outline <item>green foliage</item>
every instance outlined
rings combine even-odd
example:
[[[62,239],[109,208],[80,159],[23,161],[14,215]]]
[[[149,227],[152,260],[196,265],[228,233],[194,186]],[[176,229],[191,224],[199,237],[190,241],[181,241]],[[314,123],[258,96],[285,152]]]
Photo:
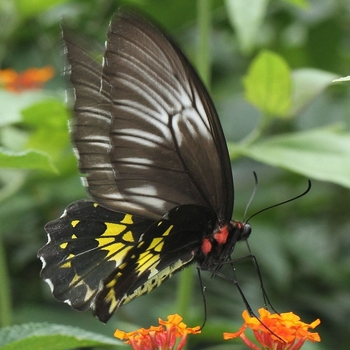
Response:
[[[37,150],[32,149],[28,149],[22,152],[15,152],[7,151],[3,149],[0,149],[0,167],[13,168],[30,169],[34,169],[55,170],[54,166],[50,160],[49,156],[45,152],[41,152]]]
[[[192,62],[198,62],[207,82],[211,80],[211,94],[220,116],[228,142],[235,180],[235,218],[241,219],[254,185],[252,171],[258,172],[259,186],[248,215],[301,193],[307,186],[306,177],[314,183],[307,196],[254,217],[250,222],[254,229],[249,241],[252,251],[258,260],[267,294],[278,311],[295,311],[307,322],[320,318],[322,323],[319,329],[323,343],[309,345],[314,349],[347,349],[350,341],[348,318],[350,307],[349,261],[350,151],[349,115],[350,87],[348,81],[332,83],[333,79],[349,75],[349,66],[346,25],[350,14],[350,8],[343,2],[327,2],[295,0],[255,1],[239,0],[211,0],[211,13],[203,12],[200,33],[196,32],[196,17],[203,9],[190,1],[129,0],[121,1],[66,0],[6,1],[0,3],[0,59],[3,68],[13,68],[20,71],[30,67],[54,66],[58,74],[43,90],[14,93],[0,89],[0,325],[21,324],[25,325],[0,329],[0,349],[40,347],[40,342],[54,344],[59,348],[90,346],[113,343],[112,335],[115,328],[134,329],[140,326],[148,327],[159,318],[179,311],[174,301],[178,275],[151,293],[123,307],[105,328],[88,313],[80,314],[55,301],[39,277],[40,263],[36,257],[37,250],[45,244],[46,236],[43,227],[45,223],[58,217],[69,203],[87,196],[80,182],[67,128],[69,118],[64,98],[65,85],[60,76],[62,69],[60,27],[61,18],[76,27],[76,32],[94,36],[102,44],[111,15],[122,4],[134,4],[164,25],[179,43]],[[203,274],[208,310],[207,324],[202,334],[191,339],[190,349],[218,349],[217,344],[223,344],[221,332],[238,330],[244,305],[234,285],[229,282]],[[254,311],[263,305],[258,278],[251,260],[234,263],[240,284]],[[202,302],[195,272],[189,268],[190,286],[184,293],[191,296],[184,305],[187,315],[184,321],[191,326],[202,323]],[[82,334],[71,327],[78,326],[110,337],[106,341],[91,335],[75,337]],[[197,34],[205,36],[205,31],[210,32],[210,45],[201,42],[200,51],[196,53]],[[242,244],[233,254],[232,259],[249,254]],[[207,78],[209,57],[205,49],[210,49],[213,77]],[[38,324],[33,325],[29,322],[45,322],[60,323],[69,327]],[[219,348],[232,348],[232,342]],[[42,337],[31,338],[38,331]]]
[[[109,345],[120,345],[119,341],[94,333],[85,331],[78,328],[52,324],[40,323],[28,323],[26,324],[13,326],[0,329],[0,348],[3,350],[29,350],[48,349],[48,347],[52,350],[68,349],[85,347]]]
[[[346,187],[350,187],[350,135],[343,130],[323,129],[287,134],[280,136],[271,137],[265,141],[257,142],[250,146],[246,147],[238,147],[233,144],[229,144],[231,153],[235,155],[235,157],[243,155],[264,163],[289,170],[300,174],[312,179],[337,183]],[[338,169],[336,173],[333,169]]]
[[[268,0],[227,0],[225,1],[228,12],[228,17],[233,27],[235,28],[240,48],[243,53],[251,53],[255,47],[256,43],[256,39],[267,11]]]
[[[253,60],[246,76],[244,79],[245,95],[246,100],[251,103],[261,111],[265,115],[280,116],[284,116],[290,108],[291,102],[291,77],[290,70],[287,63],[283,59],[283,58],[271,52],[263,51]]]

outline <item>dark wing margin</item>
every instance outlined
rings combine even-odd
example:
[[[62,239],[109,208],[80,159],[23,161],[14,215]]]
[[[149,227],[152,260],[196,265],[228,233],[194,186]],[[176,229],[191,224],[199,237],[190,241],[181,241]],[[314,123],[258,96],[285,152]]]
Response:
[[[91,196],[100,204],[111,210],[126,212],[156,220],[176,206],[187,204],[206,206],[217,214],[219,222],[226,222],[231,218],[233,206],[233,188],[231,168],[225,139],[213,104],[204,86],[187,60],[176,46],[148,21],[128,10],[120,10],[113,18],[110,25],[102,67],[92,60],[85,50],[66,39],[67,56],[71,67],[71,79],[75,92],[75,120],[73,124],[73,141],[79,155],[79,166],[82,173],[86,174],[87,187]]]

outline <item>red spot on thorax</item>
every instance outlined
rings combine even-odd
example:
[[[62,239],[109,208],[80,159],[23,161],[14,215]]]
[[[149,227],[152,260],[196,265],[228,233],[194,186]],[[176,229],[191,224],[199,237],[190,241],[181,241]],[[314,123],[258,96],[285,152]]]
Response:
[[[204,255],[206,255],[211,251],[212,247],[212,245],[210,241],[208,240],[210,239],[205,238],[202,243],[202,247],[201,248]]]
[[[214,239],[220,244],[225,244],[227,240],[229,233],[228,228],[229,227],[225,226],[221,228],[220,231],[216,232],[214,235]]]

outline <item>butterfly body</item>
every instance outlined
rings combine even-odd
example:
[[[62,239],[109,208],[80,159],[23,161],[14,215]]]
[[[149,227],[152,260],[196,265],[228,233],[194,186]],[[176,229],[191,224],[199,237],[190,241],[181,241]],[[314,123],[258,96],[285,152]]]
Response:
[[[70,79],[74,89],[74,118],[71,126],[72,138],[79,161],[79,167],[92,200],[81,200],[71,204],[60,218],[45,225],[50,241],[37,253],[43,262],[41,275],[49,284],[55,297],[79,310],[93,309],[95,314],[101,321],[106,322],[117,308],[138,296],[148,293],[173,274],[196,261],[201,269],[215,272],[229,258],[237,241],[247,238],[250,232],[250,226],[231,220],[233,208],[233,181],[226,143],[216,111],[206,90],[190,64],[176,46],[155,27],[137,14],[120,10],[111,21],[102,66],[91,58],[83,45],[78,44],[64,31],[64,36]]]

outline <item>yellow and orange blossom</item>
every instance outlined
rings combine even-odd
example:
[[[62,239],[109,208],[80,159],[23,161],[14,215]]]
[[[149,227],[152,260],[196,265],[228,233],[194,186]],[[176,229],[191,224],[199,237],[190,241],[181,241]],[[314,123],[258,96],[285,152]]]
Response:
[[[14,92],[21,92],[27,90],[41,88],[43,84],[53,77],[55,72],[51,66],[47,66],[42,68],[30,68],[21,73],[19,73],[12,69],[8,69],[0,70],[0,85],[6,90]]]
[[[142,328],[132,332],[126,332],[118,330],[114,333],[115,337],[122,340],[127,340],[126,343],[131,345],[134,350],[181,350],[185,345],[188,334],[196,334],[201,332],[200,327],[188,328],[185,323],[182,322],[182,319],[179,315],[175,314],[173,315],[169,315],[166,321],[159,319],[159,326],[152,326],[147,329]],[[177,338],[181,338],[179,342],[176,347]]]
[[[259,320],[255,317],[251,317],[246,309],[242,314],[242,316],[245,322],[238,332],[234,333],[224,333],[224,339],[226,340],[235,338],[239,336],[249,348],[256,350],[299,350],[306,340],[309,340],[313,342],[320,342],[320,337],[318,333],[312,333],[308,331],[309,328],[313,329],[320,324],[319,318],[310,324],[307,324],[301,321],[299,316],[296,315],[291,312],[278,314],[272,314],[265,309],[262,308],[258,310],[260,316]],[[252,329],[255,337],[261,346],[258,346],[249,340],[243,332],[248,328]]]

